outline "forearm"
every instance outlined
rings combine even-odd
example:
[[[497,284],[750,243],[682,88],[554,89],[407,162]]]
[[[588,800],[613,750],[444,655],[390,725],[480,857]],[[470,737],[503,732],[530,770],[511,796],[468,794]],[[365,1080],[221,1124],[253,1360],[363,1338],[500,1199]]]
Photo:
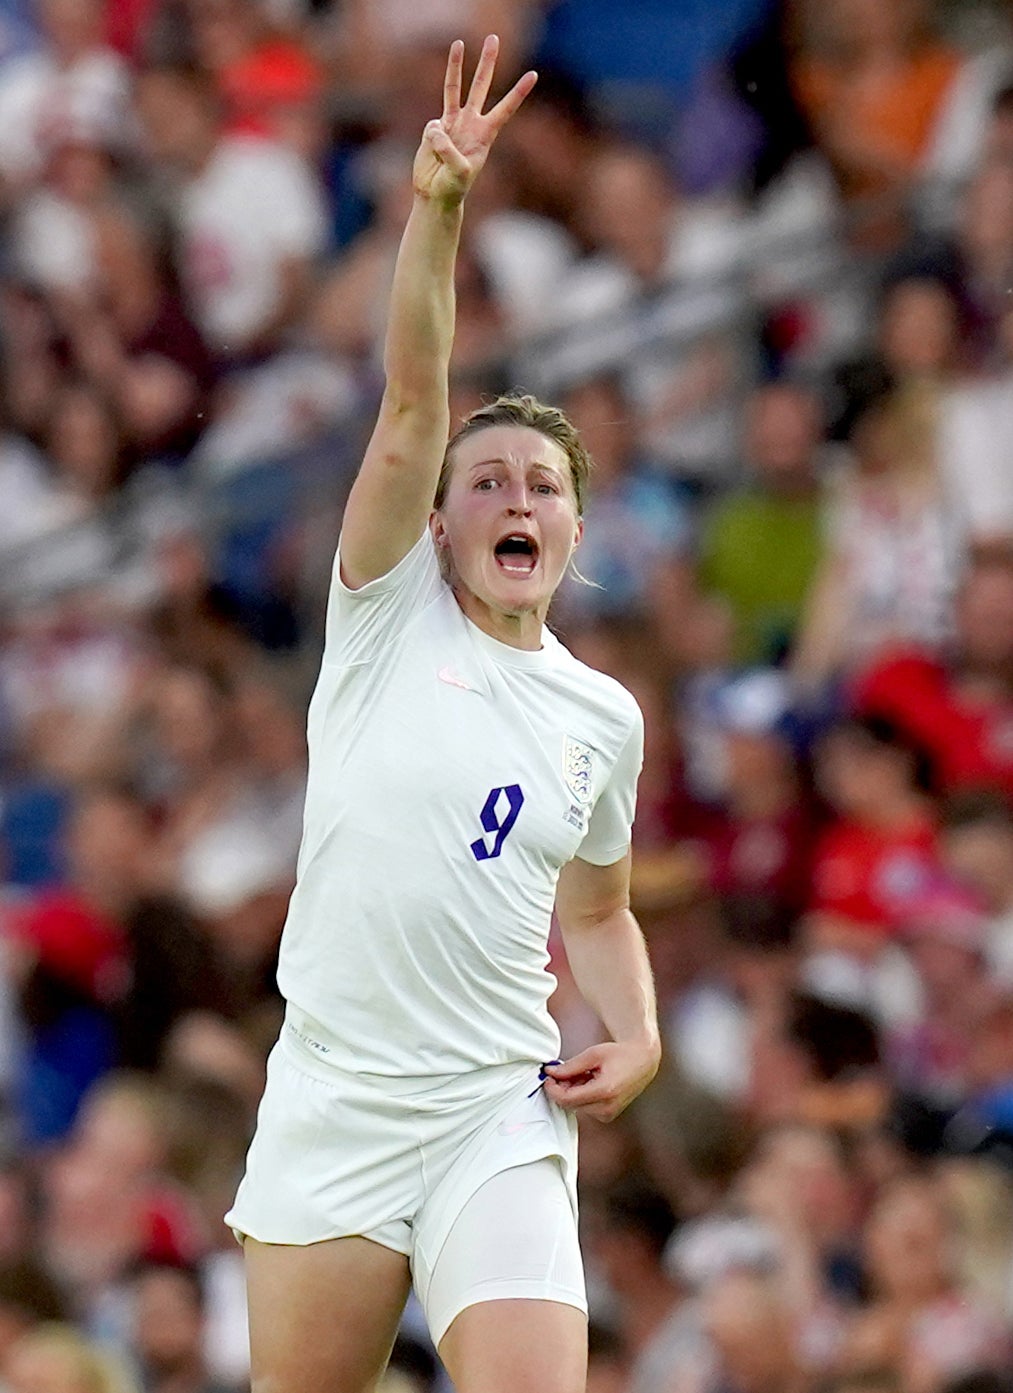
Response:
[[[630,908],[619,908],[596,923],[563,930],[563,939],[572,975],[583,997],[598,1015],[611,1039],[617,1042],[643,1045],[654,1051],[660,1050],[654,983],[642,933]]]
[[[384,348],[384,361],[388,398],[397,408],[431,407],[446,401],[449,362],[453,344],[455,312],[454,271],[463,213],[463,200],[452,205],[417,193],[397,255]]]

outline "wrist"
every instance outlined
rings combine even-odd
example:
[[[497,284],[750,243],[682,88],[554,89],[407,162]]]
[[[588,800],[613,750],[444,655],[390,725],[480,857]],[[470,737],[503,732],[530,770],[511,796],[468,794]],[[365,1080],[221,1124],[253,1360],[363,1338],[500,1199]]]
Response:
[[[415,205],[452,221],[459,220],[463,214],[463,207],[466,194],[465,189],[451,193],[436,194],[429,190],[413,188],[413,200]]]
[[[616,1042],[637,1050],[648,1060],[656,1065],[660,1063],[662,1050],[659,1032],[655,1029],[647,1029],[634,1035],[624,1037]]]

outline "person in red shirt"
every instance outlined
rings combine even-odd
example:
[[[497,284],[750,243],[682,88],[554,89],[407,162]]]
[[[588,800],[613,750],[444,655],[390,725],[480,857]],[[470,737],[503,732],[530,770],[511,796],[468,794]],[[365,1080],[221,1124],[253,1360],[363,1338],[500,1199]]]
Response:
[[[1013,546],[984,551],[971,563],[958,598],[956,641],[950,654],[939,656],[916,650],[887,653],[857,677],[851,693],[854,710],[861,714],[875,713],[891,721],[905,737],[918,742],[933,759],[939,792],[950,792],[962,788],[992,785],[1013,796]]]
[[[926,792],[932,779],[931,763],[887,720],[877,715],[844,720],[823,737],[816,754],[816,778],[821,792],[836,815],[823,832],[816,846],[807,934],[812,947],[841,951],[868,962],[897,931],[911,905],[921,897],[937,873],[937,832],[932,804]]]

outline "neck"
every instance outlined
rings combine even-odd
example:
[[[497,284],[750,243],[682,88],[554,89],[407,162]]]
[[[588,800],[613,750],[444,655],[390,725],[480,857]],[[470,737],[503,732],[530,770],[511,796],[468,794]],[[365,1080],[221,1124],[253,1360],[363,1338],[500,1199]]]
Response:
[[[522,650],[535,651],[542,649],[542,633],[547,607],[540,607],[536,610],[513,613],[497,610],[478,597],[457,580],[453,585],[453,591],[460,608],[467,618],[486,634],[502,643]]]

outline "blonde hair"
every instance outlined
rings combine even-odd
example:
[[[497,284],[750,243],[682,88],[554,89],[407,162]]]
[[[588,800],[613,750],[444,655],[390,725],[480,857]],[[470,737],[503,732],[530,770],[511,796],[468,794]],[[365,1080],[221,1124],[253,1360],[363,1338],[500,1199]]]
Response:
[[[37,1355],[53,1358],[63,1367],[62,1381],[67,1376],[85,1393],[139,1393],[139,1389],[126,1364],[113,1353],[90,1340],[69,1324],[58,1322],[47,1322],[29,1331],[18,1339],[8,1354],[9,1366],[18,1358]]]
[[[560,409],[545,404],[528,394],[505,394],[473,411],[466,417],[448,442],[437,485],[433,506],[438,510],[443,506],[452,471],[456,447],[464,440],[484,429],[500,425],[520,426],[535,430],[559,446],[568,459],[578,516],[582,517],[592,463],[591,458],[575,427]]]

